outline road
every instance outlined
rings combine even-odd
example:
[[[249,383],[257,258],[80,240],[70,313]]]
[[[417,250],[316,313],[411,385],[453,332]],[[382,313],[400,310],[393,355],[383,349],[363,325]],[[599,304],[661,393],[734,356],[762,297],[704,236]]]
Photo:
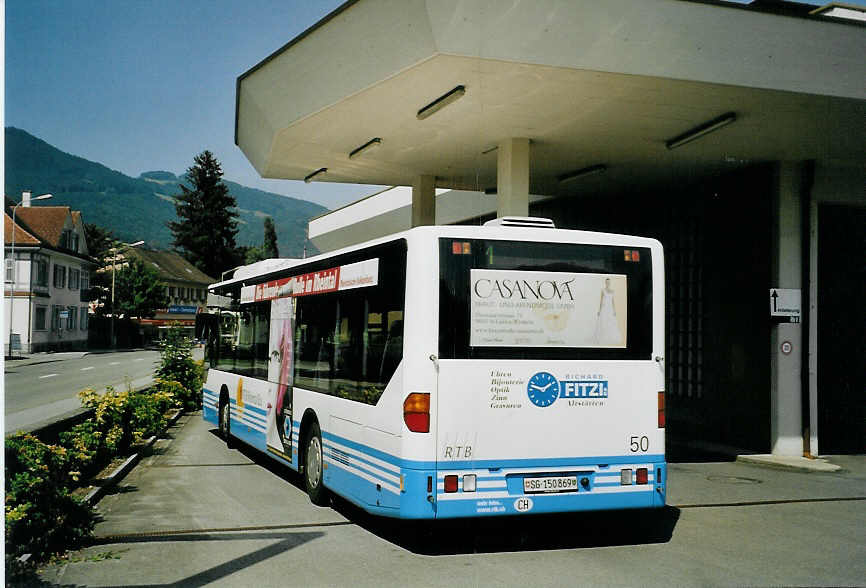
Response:
[[[670,464],[668,507],[654,518],[636,512],[520,517],[454,523],[431,528],[372,517],[337,499],[331,509],[311,505],[294,473],[245,448],[229,450],[199,414],[185,416],[127,478],[97,505],[102,519],[95,528],[97,542],[64,562],[42,570],[43,580],[62,585],[113,586],[419,586],[456,586],[693,585],[861,585],[866,575],[866,458],[860,456],[832,458],[845,469],[835,473],[800,473],[737,463]]]
[[[159,351],[137,351],[92,354],[72,353],[44,354],[34,355],[28,360],[6,361],[4,384],[5,414],[5,430],[7,434],[20,429],[30,429],[36,425],[45,423],[76,410],[81,407],[77,393],[88,386],[102,391],[108,385],[125,390],[128,382],[134,387],[145,386],[152,382],[152,376],[159,359]]]

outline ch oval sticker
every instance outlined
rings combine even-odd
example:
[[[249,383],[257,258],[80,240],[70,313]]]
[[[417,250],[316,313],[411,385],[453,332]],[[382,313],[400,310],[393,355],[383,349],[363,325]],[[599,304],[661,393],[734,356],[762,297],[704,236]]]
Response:
[[[533,507],[533,499],[526,497],[515,499],[514,508],[519,512],[526,512],[530,511]]]

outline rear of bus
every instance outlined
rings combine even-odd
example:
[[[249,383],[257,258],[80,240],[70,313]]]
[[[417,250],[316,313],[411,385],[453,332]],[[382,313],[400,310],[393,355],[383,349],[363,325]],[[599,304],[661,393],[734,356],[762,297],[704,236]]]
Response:
[[[434,378],[414,380],[406,371],[404,417],[411,432],[412,411],[425,396],[410,391],[429,389],[429,434],[406,433],[404,463],[410,465],[412,452],[426,445],[436,453],[434,461],[417,461],[418,471],[408,471],[409,477],[427,484],[424,503],[402,509],[405,516],[463,517],[590,510],[663,507],[665,503],[664,388],[664,283],[662,246],[653,239],[546,228],[498,227],[443,227],[424,244],[414,248],[419,261],[426,254],[438,260],[434,280],[426,284],[438,293],[434,323],[437,353],[429,357]]]

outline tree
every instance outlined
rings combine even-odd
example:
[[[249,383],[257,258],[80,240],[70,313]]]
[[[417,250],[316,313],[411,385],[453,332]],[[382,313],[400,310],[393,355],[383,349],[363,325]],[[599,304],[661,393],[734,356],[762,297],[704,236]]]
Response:
[[[95,270],[90,276],[90,290],[87,295],[90,301],[96,301],[97,313],[108,313],[107,299],[110,295],[111,277],[112,247],[116,246],[117,240],[111,230],[94,224],[85,223],[85,236],[89,255],[95,259],[97,263]]]
[[[251,264],[268,258],[264,253],[263,247],[255,246],[250,246],[243,248],[244,256],[244,264]]]
[[[116,244],[117,239],[111,230],[91,223],[85,223],[84,227],[85,231],[85,236],[89,255],[98,261],[98,268],[106,268],[110,263],[110,249]]]
[[[185,177],[191,187],[179,183],[180,193],[175,195],[178,221],[167,223],[174,237],[173,245],[183,256],[199,269],[215,279],[219,279],[223,271],[243,263],[235,240],[238,230],[236,202],[223,182],[221,165],[211,152],[206,150],[194,158],[194,165],[188,169]]]
[[[279,254],[277,242],[277,236],[274,223],[271,217],[265,217],[264,222],[264,233],[263,250],[264,258],[275,258],[279,257]]]
[[[128,263],[116,272],[115,281],[115,313],[130,318],[152,318],[157,309],[165,308],[169,303],[165,293],[165,286],[160,283],[157,271],[136,258],[128,258]]]

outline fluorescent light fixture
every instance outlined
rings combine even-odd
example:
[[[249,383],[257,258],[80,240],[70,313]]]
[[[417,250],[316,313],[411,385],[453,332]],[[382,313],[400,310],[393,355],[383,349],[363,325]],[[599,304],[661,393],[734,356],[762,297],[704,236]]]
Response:
[[[599,173],[604,173],[607,169],[607,165],[603,164],[597,164],[558,176],[557,179],[560,183],[564,183],[572,181],[579,178]]]
[[[482,155],[485,155],[492,152],[497,150],[498,149],[498,145],[496,145],[486,149],[481,152]]]
[[[420,109],[418,110],[416,115],[419,120],[425,119],[434,114],[446,106],[454,102],[466,94],[466,90],[464,85],[459,85],[454,88]]]
[[[328,172],[328,168],[324,167],[320,168],[306,176],[304,179],[305,184],[306,183],[310,183],[316,176],[320,174]]]
[[[687,131],[671,139],[666,141],[666,147],[670,150],[681,146],[736,121],[736,114],[733,112],[729,112]]]
[[[382,139],[377,137],[370,140],[364,144],[351,151],[349,154],[349,159],[353,159],[355,157],[360,155],[367,150],[380,146],[382,143]]]

